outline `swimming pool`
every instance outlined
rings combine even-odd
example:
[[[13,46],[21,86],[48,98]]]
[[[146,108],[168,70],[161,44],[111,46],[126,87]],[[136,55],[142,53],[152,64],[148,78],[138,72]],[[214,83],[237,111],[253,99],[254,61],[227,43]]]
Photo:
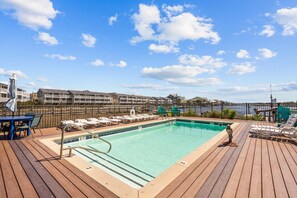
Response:
[[[80,149],[75,149],[74,153],[84,159],[129,185],[137,189],[141,188],[175,163],[194,150],[225,129],[225,125],[221,123],[185,122],[184,121],[172,121],[145,128],[141,126],[137,127],[137,129],[125,131],[103,136],[103,138],[112,144],[112,150],[107,154],[100,154]],[[82,146],[94,149],[103,150],[107,150],[107,145],[100,140],[92,139],[78,138],[83,140],[76,141],[65,144],[65,147],[70,146]]]

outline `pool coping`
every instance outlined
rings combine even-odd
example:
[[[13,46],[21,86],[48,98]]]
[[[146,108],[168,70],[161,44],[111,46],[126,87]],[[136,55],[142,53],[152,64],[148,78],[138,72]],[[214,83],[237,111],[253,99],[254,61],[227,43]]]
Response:
[[[193,163],[199,158],[208,150],[220,140],[224,137],[227,137],[227,133],[223,130],[208,141],[200,146],[167,169],[143,187],[139,189],[134,188],[127,184],[123,182],[101,169],[91,164],[78,156],[67,157],[63,158],[94,179],[99,183],[120,197],[143,197],[143,198],[156,196],[159,193],[184,171]],[[224,121],[212,120],[207,121],[203,120],[187,118],[175,118],[171,119],[161,120],[156,120],[144,123],[134,123],[128,126],[120,126],[113,128],[109,129],[105,128],[99,129],[90,132],[102,133],[110,131],[125,129],[146,125],[154,124],[158,124],[165,123],[171,120],[177,120],[199,122],[206,123],[204,122],[228,123]],[[61,138],[59,137],[50,137],[52,138],[40,139],[41,142],[46,145],[59,155],[60,151],[60,145],[55,142]],[[66,139],[74,138],[87,135],[87,133],[83,132],[78,134],[73,134],[67,135]],[[234,122],[233,121],[233,127],[240,123]]]

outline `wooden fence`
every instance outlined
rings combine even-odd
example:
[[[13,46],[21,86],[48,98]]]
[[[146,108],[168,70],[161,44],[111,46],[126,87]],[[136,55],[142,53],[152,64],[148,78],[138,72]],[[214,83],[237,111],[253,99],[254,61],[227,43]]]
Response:
[[[18,111],[13,114],[15,115],[23,115],[27,113],[44,114],[41,121],[40,126],[42,128],[59,126],[62,120],[73,120],[81,118],[88,118],[93,117],[97,118],[102,117],[108,117],[118,115],[130,114],[131,105],[104,105],[106,106],[98,105],[18,105]],[[149,111],[146,106],[137,105],[133,105],[137,113],[143,113]],[[0,107],[0,116],[9,116],[13,113],[7,111],[2,107]]]

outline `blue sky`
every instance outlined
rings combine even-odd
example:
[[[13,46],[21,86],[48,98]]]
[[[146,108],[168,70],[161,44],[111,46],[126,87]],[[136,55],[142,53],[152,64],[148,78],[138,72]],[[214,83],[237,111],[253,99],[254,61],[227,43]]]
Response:
[[[271,83],[273,95],[279,101],[297,101],[297,96],[297,49],[297,1],[270,1],[266,0],[260,1],[216,1],[212,0],[196,1],[161,1],[79,0],[72,1],[44,0],[27,1],[21,0],[0,0],[0,81],[5,83],[13,72],[17,73],[18,86],[30,92],[35,92],[40,88],[87,90],[103,92],[114,92],[152,96],[166,96],[171,93],[176,93],[189,99],[196,96],[239,102],[269,102]]]

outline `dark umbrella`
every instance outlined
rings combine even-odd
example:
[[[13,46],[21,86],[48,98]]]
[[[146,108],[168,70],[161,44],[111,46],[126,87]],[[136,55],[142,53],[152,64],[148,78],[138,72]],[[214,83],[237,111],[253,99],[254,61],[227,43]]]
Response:
[[[9,99],[8,101],[4,103],[4,107],[9,111],[13,112],[13,113],[17,111],[17,96],[16,79],[16,75],[17,74],[13,73],[12,76],[9,81],[8,86],[7,92],[8,94]]]

